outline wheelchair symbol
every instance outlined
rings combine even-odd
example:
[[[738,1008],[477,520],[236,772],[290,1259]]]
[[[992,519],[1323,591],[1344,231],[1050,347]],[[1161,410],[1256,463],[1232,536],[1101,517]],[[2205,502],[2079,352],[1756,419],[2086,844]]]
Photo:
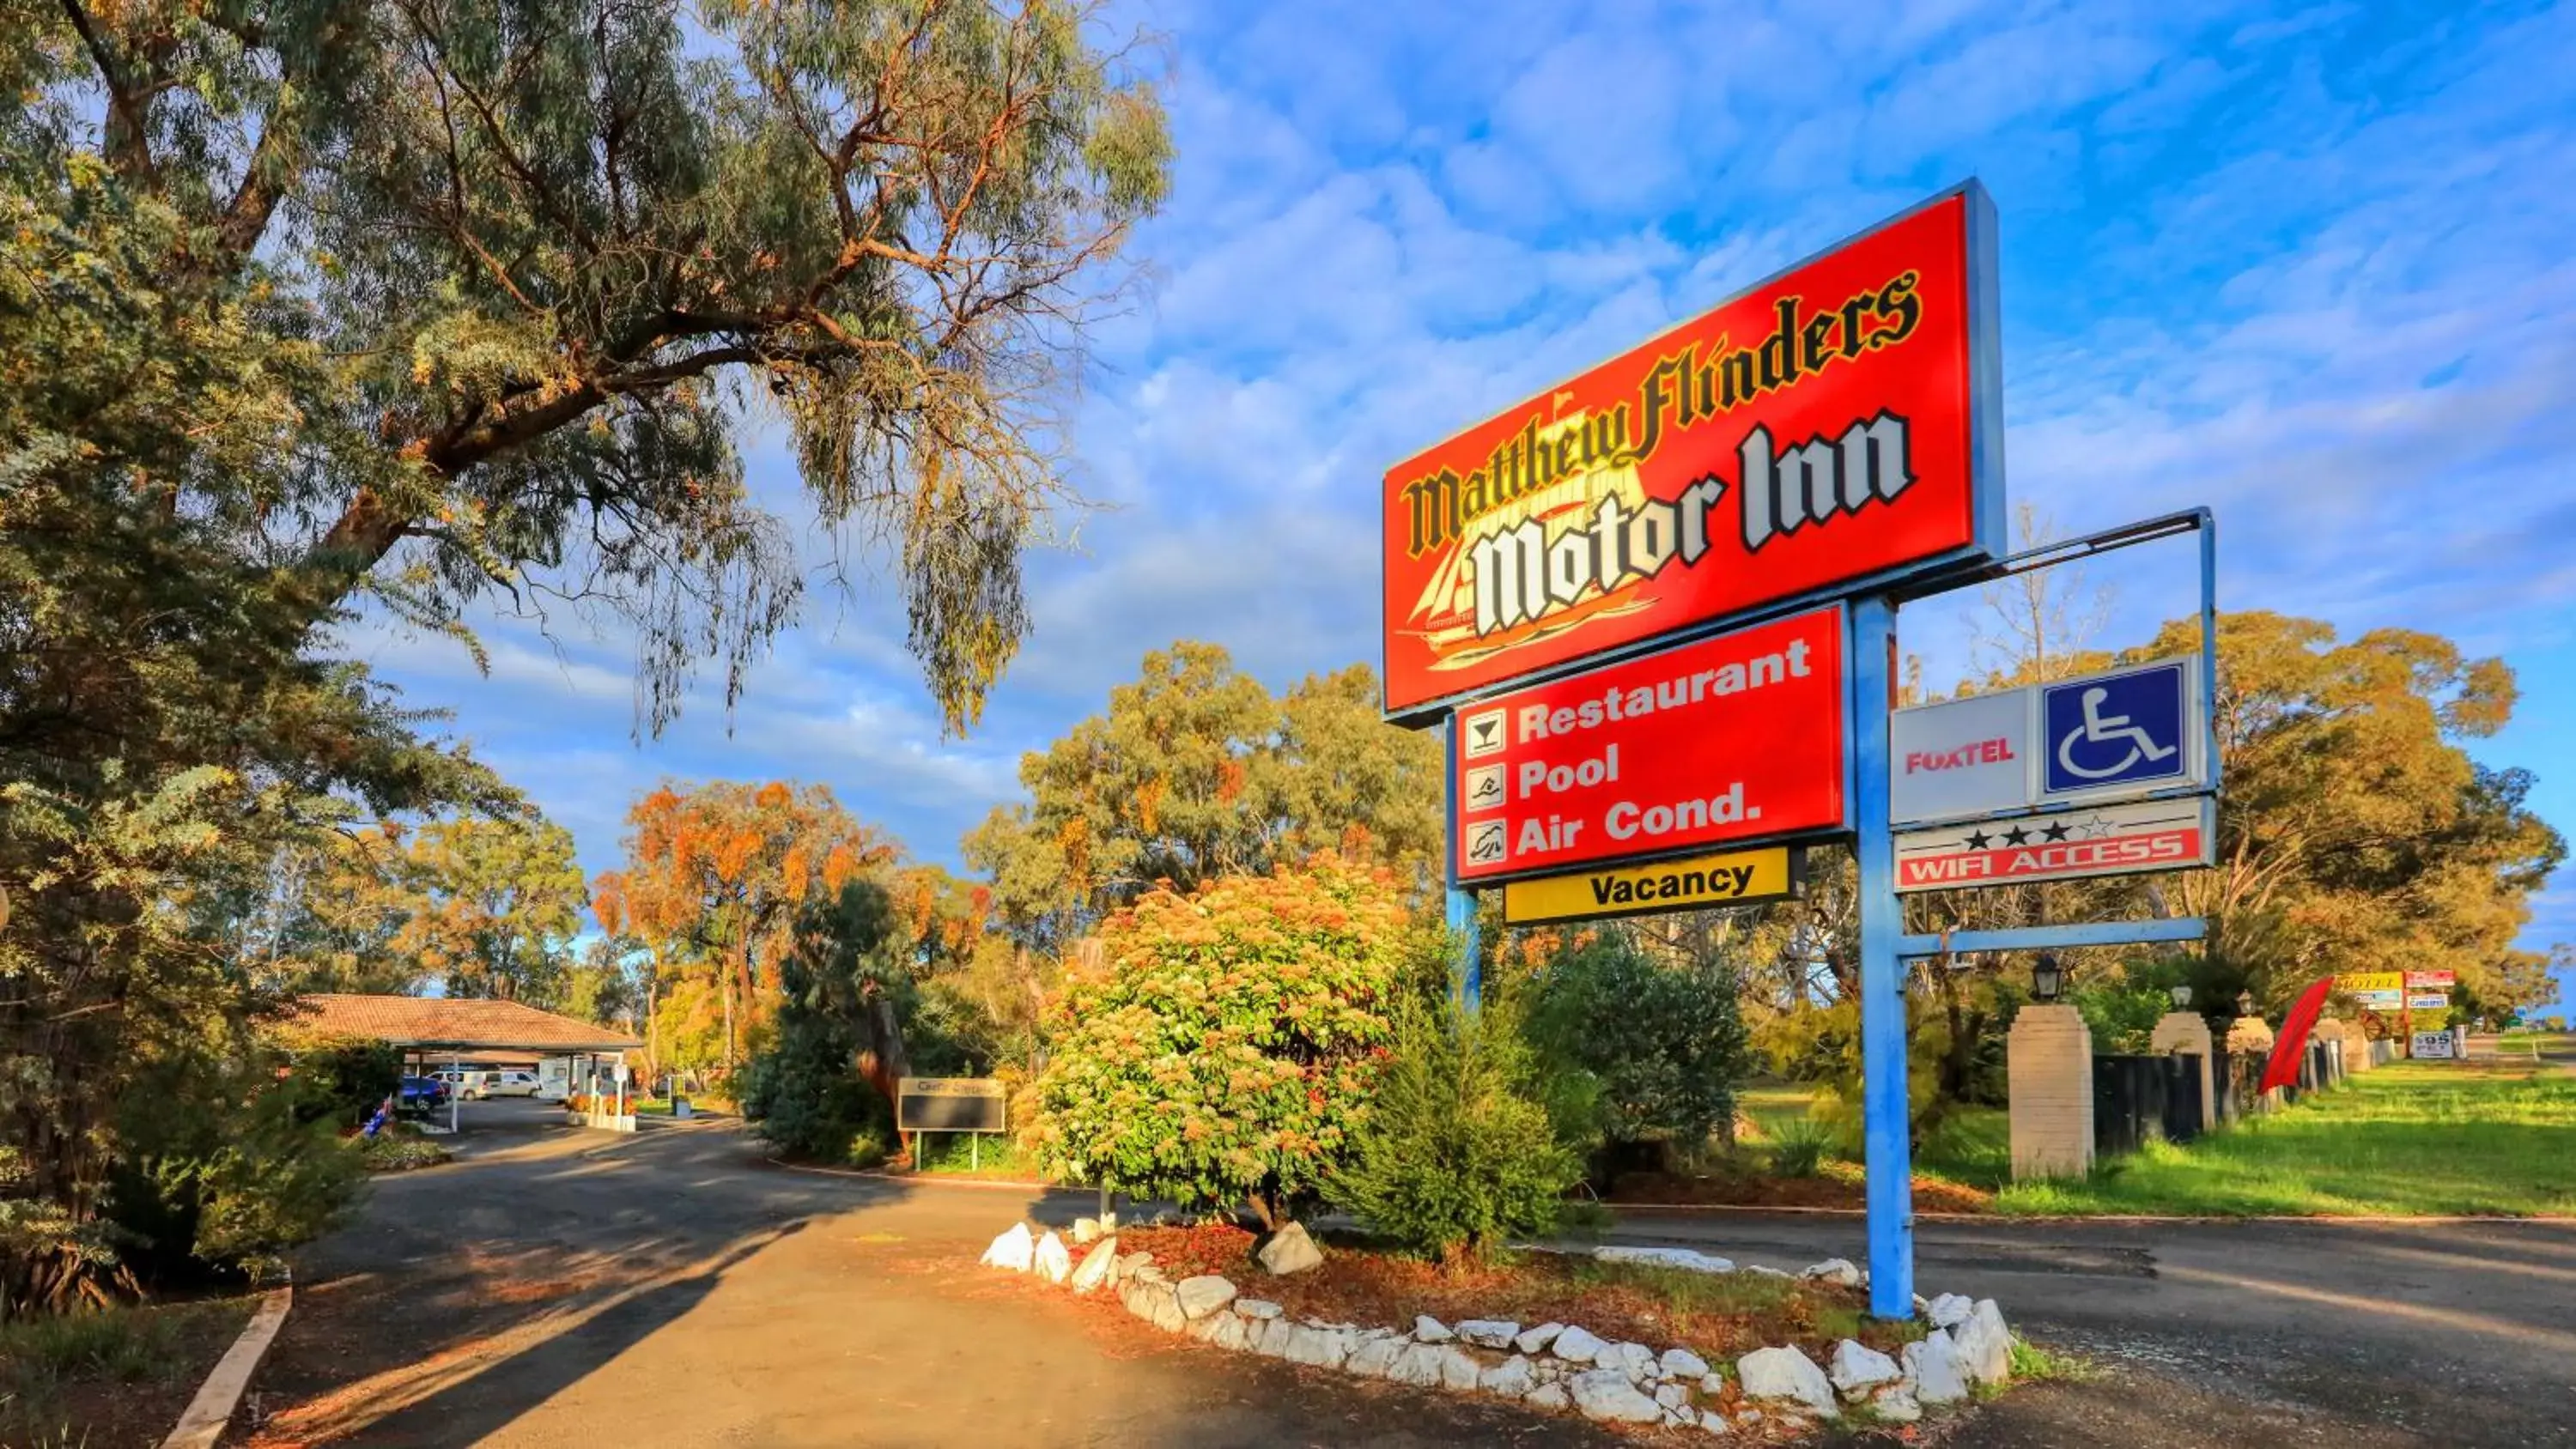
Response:
[[[2082,691],[2083,728],[2068,733],[2058,746],[2058,764],[2069,773],[2085,779],[2100,780],[2120,777],[2141,761],[2160,762],[2178,753],[2179,745],[2158,745],[2144,728],[2133,724],[2127,715],[2103,715],[2099,708],[2112,692],[2107,688],[2095,687]],[[2088,768],[2076,762],[2075,749],[2080,744],[2099,746],[2124,743],[2129,747],[2114,764],[2101,768]]]

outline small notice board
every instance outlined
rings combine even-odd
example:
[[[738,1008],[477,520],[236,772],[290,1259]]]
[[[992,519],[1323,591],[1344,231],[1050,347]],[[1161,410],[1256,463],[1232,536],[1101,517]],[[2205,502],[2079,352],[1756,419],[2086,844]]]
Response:
[[[1006,1093],[1000,1080],[988,1078],[934,1078],[900,1077],[896,1111],[899,1132],[937,1132],[1000,1133],[1006,1131]]]

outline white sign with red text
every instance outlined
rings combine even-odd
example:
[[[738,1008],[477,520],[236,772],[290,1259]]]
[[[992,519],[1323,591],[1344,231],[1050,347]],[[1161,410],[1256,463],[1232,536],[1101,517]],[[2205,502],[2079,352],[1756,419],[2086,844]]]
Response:
[[[2026,808],[2030,803],[2028,755],[2029,699],[2023,690],[2007,691],[1894,712],[1891,723],[1891,820],[1897,823],[1988,815]]]
[[[2215,800],[2199,797],[2080,808],[2004,821],[1985,821],[1900,833],[1896,838],[1897,889],[1902,892],[1994,886],[2039,881],[2199,867],[2213,863],[2215,848]]]

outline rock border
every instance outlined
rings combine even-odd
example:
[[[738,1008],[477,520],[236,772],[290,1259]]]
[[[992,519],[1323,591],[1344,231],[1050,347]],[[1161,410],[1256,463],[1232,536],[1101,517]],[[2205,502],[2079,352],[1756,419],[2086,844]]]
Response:
[[[1144,1251],[1120,1253],[1114,1221],[1078,1223],[1074,1242],[1089,1245],[1076,1264],[1058,1234],[1020,1221],[996,1237],[980,1259],[982,1266],[1037,1275],[1080,1294],[1108,1288],[1131,1316],[1207,1345],[1395,1383],[1511,1399],[1543,1412],[1575,1412],[1596,1422],[1700,1429],[1719,1436],[1765,1424],[1800,1431],[1855,1408],[1882,1423],[1913,1424],[1930,1408],[1966,1400],[1975,1386],[2008,1382],[2013,1339],[1995,1302],[1950,1295],[1915,1301],[1928,1333],[1894,1358],[1845,1338],[1822,1367],[1795,1344],[1758,1348],[1714,1368],[1691,1349],[1608,1341],[1576,1325],[1464,1320],[1454,1325],[1420,1314],[1407,1329],[1289,1318],[1280,1305],[1249,1296],[1223,1275],[1202,1275],[1174,1281]],[[1702,1272],[1747,1272],[1856,1285],[1867,1276],[1850,1262],[1832,1258],[1793,1275],[1682,1249],[1609,1247],[1593,1251],[1601,1260],[1641,1262]]]

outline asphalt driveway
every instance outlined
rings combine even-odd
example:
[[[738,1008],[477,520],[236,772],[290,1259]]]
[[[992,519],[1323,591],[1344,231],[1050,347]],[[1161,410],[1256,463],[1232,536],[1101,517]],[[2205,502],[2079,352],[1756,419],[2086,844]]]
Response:
[[[1093,1206],[1090,1195],[798,1174],[766,1166],[730,1123],[654,1127],[628,1139],[561,1128],[559,1113],[516,1103],[483,1103],[453,1166],[381,1180],[359,1223],[316,1246],[299,1267],[297,1308],[257,1386],[258,1444],[422,1445],[1337,1445],[1600,1444],[1617,1442],[1577,1422],[1312,1372],[1141,1333],[1103,1332],[1099,1314],[1010,1280],[955,1268],[1017,1212],[1064,1224]],[[2018,1329],[2098,1363],[2094,1379],[2029,1388],[1943,1426],[1938,1441],[1963,1446],[2576,1446],[2576,1225],[1927,1224],[1918,1243],[1923,1287],[1999,1298]],[[1779,1267],[1861,1252],[1852,1220],[1632,1214],[1619,1237],[1688,1244]]]

